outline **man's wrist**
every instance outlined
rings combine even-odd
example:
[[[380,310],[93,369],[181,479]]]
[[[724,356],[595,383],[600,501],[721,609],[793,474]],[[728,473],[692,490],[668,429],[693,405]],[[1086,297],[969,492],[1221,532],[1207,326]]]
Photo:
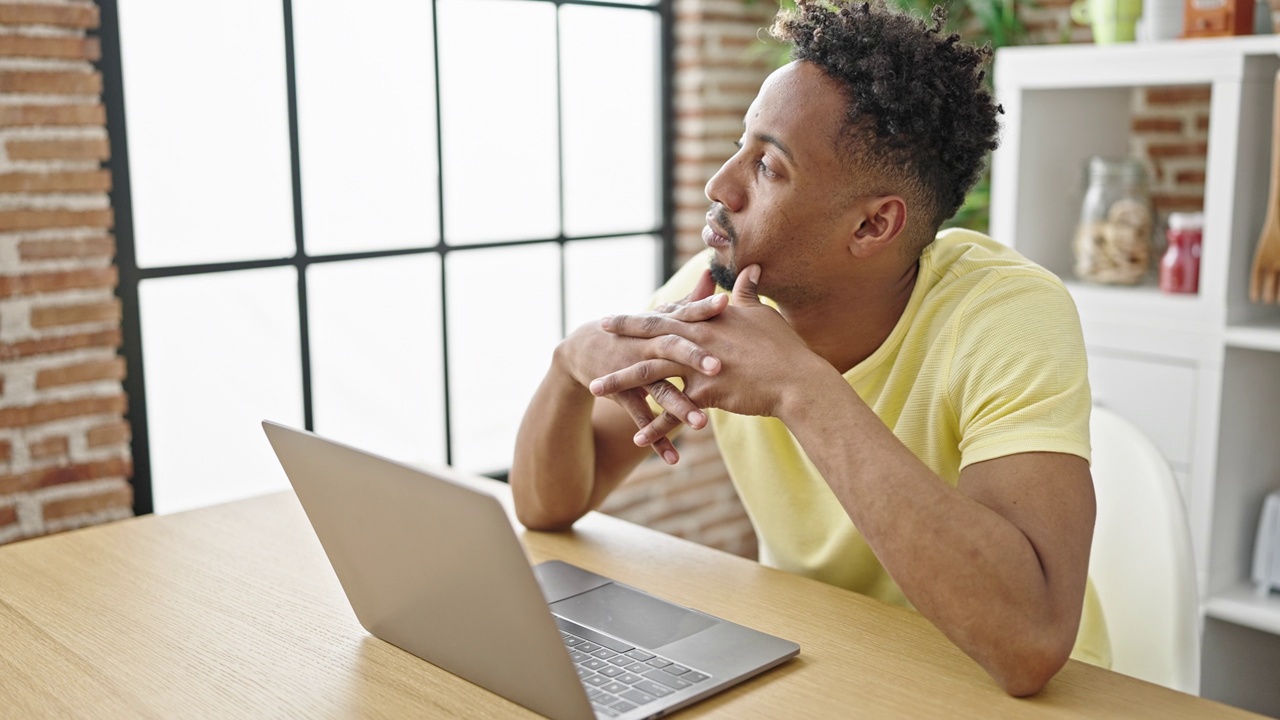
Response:
[[[816,405],[827,399],[839,398],[846,391],[852,391],[847,382],[836,369],[815,353],[807,361],[797,365],[796,382],[784,391],[780,396],[776,417],[790,428],[812,416]]]

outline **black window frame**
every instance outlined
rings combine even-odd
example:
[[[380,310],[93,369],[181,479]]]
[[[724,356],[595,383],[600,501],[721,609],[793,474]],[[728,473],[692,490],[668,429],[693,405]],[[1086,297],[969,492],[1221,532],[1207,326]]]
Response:
[[[673,0],[658,0],[653,6],[600,0],[519,0],[553,4],[558,12],[562,5],[605,7],[654,12],[659,19],[658,86],[660,157],[659,188],[659,226],[621,233],[565,236],[563,225],[563,141],[558,151],[560,170],[560,231],[558,236],[450,246],[445,235],[443,144],[440,117],[440,65],[436,0],[431,0],[435,62],[437,185],[439,240],[435,245],[401,249],[309,256],[305,250],[292,11],[292,0],[282,0],[295,249],[293,257],[148,268],[137,267],[131,200],[127,132],[117,0],[100,0],[100,35],[102,54],[97,66],[103,77],[103,99],[110,142],[112,189],[109,194],[115,217],[116,259],[120,279],[117,293],[122,303],[122,353],[129,369],[123,386],[130,402],[126,416],[132,432],[134,514],[146,514],[154,511],[139,297],[139,283],[150,279],[278,267],[294,267],[297,275],[303,409],[305,429],[314,430],[306,269],[315,264],[433,253],[440,257],[442,344],[446,462],[453,462],[453,440],[449,378],[446,257],[451,253],[505,247],[555,243],[560,250],[560,321],[562,336],[566,331],[564,249],[567,242],[593,241],[653,234],[660,238],[661,256],[655,279],[660,283],[672,274],[675,260],[674,195],[674,61]],[[563,140],[559,23],[557,18],[557,128]]]

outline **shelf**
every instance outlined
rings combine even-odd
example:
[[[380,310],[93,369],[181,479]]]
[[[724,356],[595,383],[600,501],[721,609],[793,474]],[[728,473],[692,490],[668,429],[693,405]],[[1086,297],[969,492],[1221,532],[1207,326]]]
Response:
[[[1117,318],[1140,319],[1144,323],[1195,331],[1205,331],[1211,324],[1213,310],[1200,294],[1175,294],[1162,292],[1152,279],[1142,285],[1128,286],[1094,284],[1071,280],[1064,281],[1083,317],[1100,319]]]
[[[1280,352],[1280,319],[1275,319],[1268,321],[1256,322],[1229,326],[1226,330],[1225,337],[1226,345],[1230,347],[1268,351]]]
[[[1280,635],[1280,594],[1273,592],[1266,596],[1259,595],[1255,586],[1249,583],[1240,582],[1210,597],[1205,605],[1205,612],[1209,617],[1277,635]]]
[[[1187,40],[1146,43],[1124,43],[1105,46],[1083,45],[1037,46],[1002,48],[997,57],[995,76],[998,86],[1015,85],[1024,89],[1037,89],[1204,84],[1223,79],[1242,79],[1249,71],[1242,65],[1241,58],[1251,56],[1280,55],[1280,35]]]

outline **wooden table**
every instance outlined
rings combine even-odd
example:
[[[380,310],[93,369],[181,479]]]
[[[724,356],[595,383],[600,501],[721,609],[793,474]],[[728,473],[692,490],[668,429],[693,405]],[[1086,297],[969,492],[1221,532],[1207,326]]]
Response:
[[[359,626],[294,495],[285,493],[168,516],[149,516],[0,547],[0,715],[7,717],[221,717],[250,718],[406,717],[527,718],[534,714],[370,636]],[[559,558],[696,608],[796,641],[803,648],[797,659],[681,713],[682,717],[760,718],[931,717],[1230,717],[1244,712],[1072,661],[1039,696],[1022,700],[1010,698],[923,618],[906,610],[594,513],[567,534],[521,533],[533,560]],[[504,485],[489,486],[510,506]]]

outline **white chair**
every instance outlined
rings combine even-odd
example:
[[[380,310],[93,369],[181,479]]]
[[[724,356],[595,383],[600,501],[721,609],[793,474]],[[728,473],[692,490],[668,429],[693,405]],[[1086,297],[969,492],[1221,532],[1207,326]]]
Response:
[[[1181,493],[1170,467],[1154,444],[1136,426],[1106,408],[1094,406],[1092,416],[1092,471],[1097,501],[1097,515],[1089,572],[1104,613],[1111,643],[1114,671],[1193,694],[1199,694],[1201,621],[1189,527]]]

